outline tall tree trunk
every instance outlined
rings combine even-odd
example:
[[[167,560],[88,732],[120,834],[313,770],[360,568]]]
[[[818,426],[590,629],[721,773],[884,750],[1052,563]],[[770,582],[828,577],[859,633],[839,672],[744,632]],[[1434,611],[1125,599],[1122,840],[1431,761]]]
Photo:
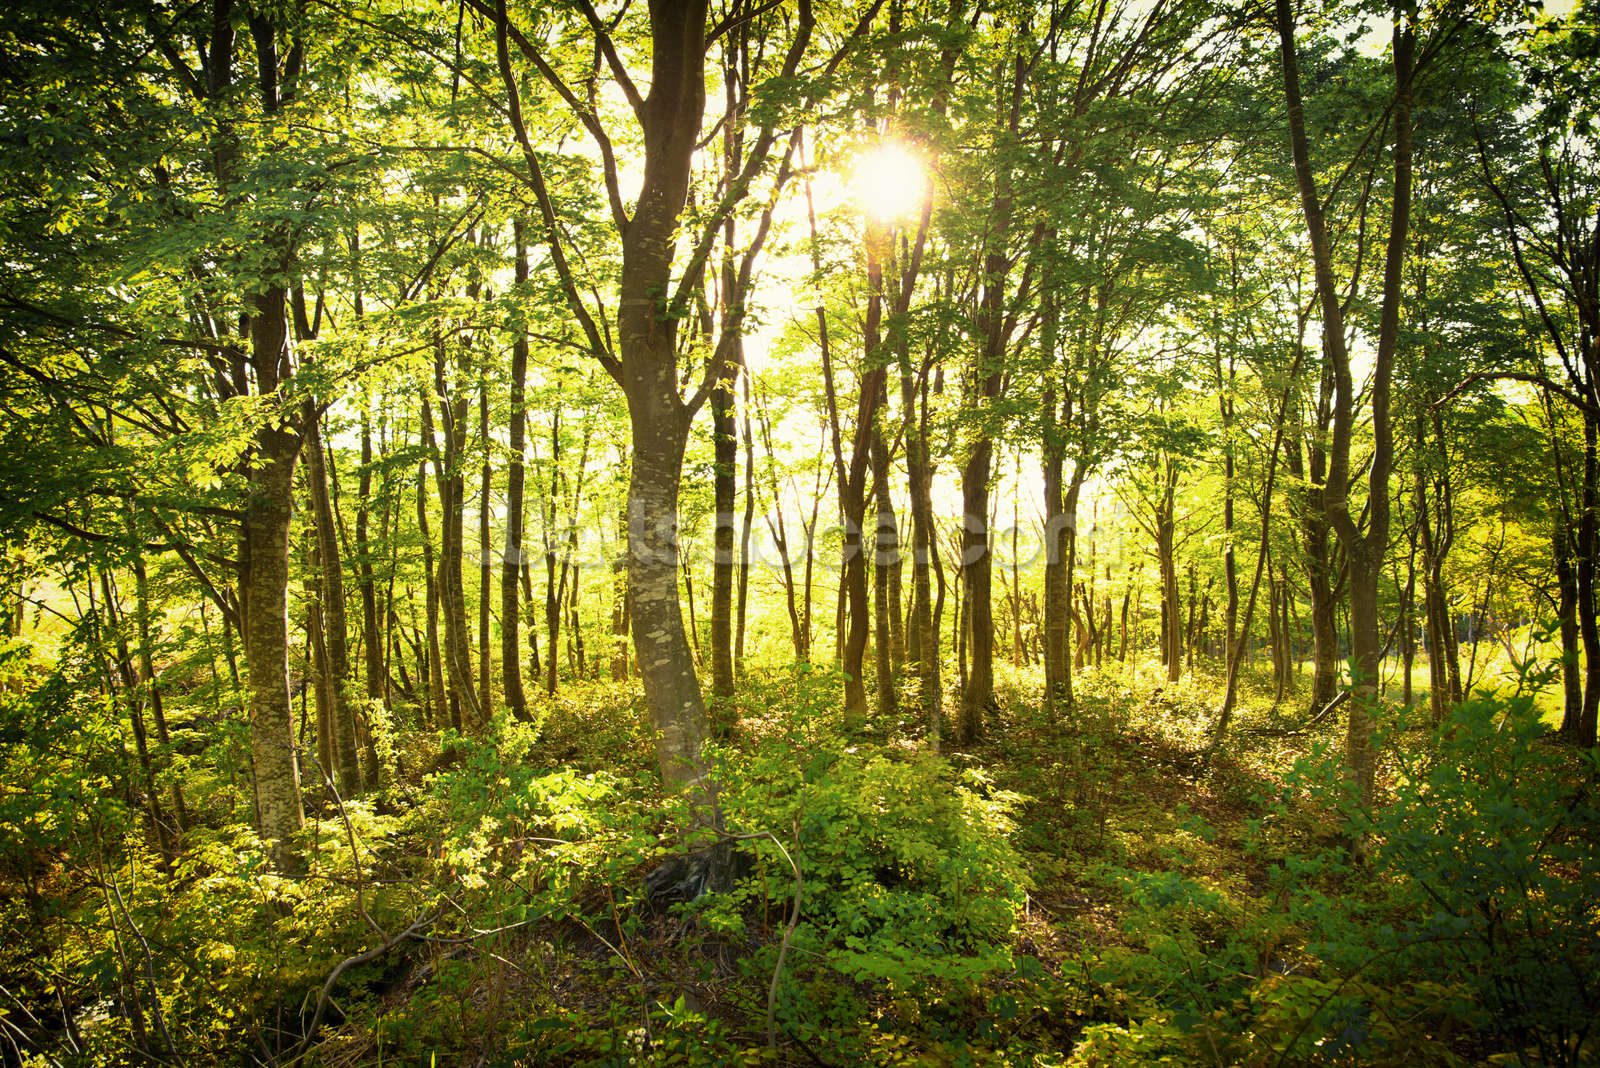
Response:
[[[970,744],[983,736],[985,718],[995,705],[993,674],[992,555],[990,551],[988,525],[992,441],[986,436],[976,441],[962,471],[963,531],[962,544],[962,580],[965,593],[963,600],[970,664],[962,694],[961,713],[956,739],[963,744]],[[985,392],[987,398],[998,394],[998,381],[993,394]]]
[[[154,664],[155,643],[151,615],[148,580],[143,550],[135,555],[132,566],[135,580],[135,624],[141,675],[147,690],[147,697],[158,742],[164,751],[163,765],[170,768],[171,754],[171,736],[166,718],[162,687],[156,675]],[[189,828],[191,821],[181,783],[175,775],[170,783],[173,809],[180,834]],[[18,605],[15,625],[20,625],[22,608]]]
[[[362,610],[362,643],[365,691],[368,700],[387,708],[389,704],[385,655],[386,641],[380,627],[376,578],[373,563],[373,553],[377,550],[369,536],[373,454],[370,416],[364,408],[361,417],[361,465],[358,477],[358,506],[355,531],[359,588]]]
[[[1171,457],[1164,458],[1162,485],[1153,522],[1156,536],[1156,549],[1163,594],[1163,661],[1166,667],[1166,677],[1169,682],[1176,682],[1181,678],[1183,663],[1183,629],[1180,621],[1182,609],[1177,578],[1175,492],[1178,471]]]
[[[1556,525],[1552,548],[1557,579],[1561,668],[1564,698],[1561,730],[1562,736],[1573,741],[1577,740],[1582,719],[1583,683],[1577,611],[1578,597],[1570,533],[1563,515],[1558,514],[1554,521]]]
[[[742,353],[742,342],[735,336],[731,341],[732,357],[714,356],[727,369],[710,395],[713,438],[714,541],[710,616],[712,673],[712,692],[720,697],[731,697],[734,687],[733,625],[732,616],[734,576],[735,504],[738,452],[734,396]],[[724,276],[732,274],[731,263],[725,258]]]
[[[1392,123],[1395,135],[1392,163],[1393,183],[1376,356],[1370,393],[1374,447],[1368,470],[1368,520],[1364,534],[1348,502],[1350,447],[1356,421],[1355,390],[1346,343],[1343,295],[1334,277],[1332,252],[1308,149],[1295,45],[1292,0],[1276,0],[1275,7],[1295,173],[1311,247],[1323,328],[1323,342],[1335,375],[1334,419],[1324,509],[1346,550],[1350,572],[1350,621],[1352,652],[1352,692],[1345,745],[1347,774],[1363,807],[1370,808],[1374,799],[1375,752],[1373,745],[1383,639],[1378,618],[1378,585],[1388,540],[1390,505],[1389,482],[1393,460],[1393,441],[1389,410],[1390,384],[1398,338],[1411,189],[1411,86],[1415,39],[1413,15],[1397,17],[1393,28],[1391,58],[1394,80]]]
[[[742,432],[745,455],[745,486],[743,512],[741,524],[738,575],[736,628],[734,648],[735,673],[742,677],[745,669],[745,648],[750,570],[750,550],[756,494],[754,466],[754,444],[752,430],[750,381],[747,373],[740,377],[743,393]]]
[[[1222,427],[1223,447],[1223,551],[1226,592],[1224,664],[1231,663],[1237,641],[1239,598],[1235,552],[1235,514],[1234,501],[1235,459],[1233,433],[1236,372],[1231,347],[1225,377],[1220,349],[1221,339],[1219,330],[1217,341],[1218,349],[1214,357],[1214,378],[1218,391],[1218,404]],[[1237,282],[1237,259],[1230,255],[1235,287]]]
[[[843,531],[841,565],[838,641],[845,681],[845,718],[847,725],[858,726],[866,721],[867,705],[863,671],[871,621],[864,543],[867,473],[871,437],[883,388],[884,368],[878,364],[883,306],[882,252],[889,238],[880,224],[868,219],[865,243],[868,277],[867,307],[863,323],[863,371],[860,377],[857,413],[848,460],[844,452],[842,427],[825,309],[819,305],[816,311]],[[811,220],[813,262],[821,264],[814,215]],[[842,628],[847,618],[848,634]],[[810,185],[806,193],[810,204]]]
[[[546,629],[545,687],[548,694],[553,695],[557,692],[559,635],[561,622],[561,598],[557,575],[557,533],[558,501],[560,486],[561,441],[560,437],[561,409],[558,402],[551,415],[549,473],[548,490],[544,506],[544,523],[546,583],[544,609]]]
[[[417,482],[417,511],[419,535],[422,542],[426,592],[425,597],[426,610],[425,618],[427,661],[419,671],[419,676],[425,670],[428,690],[428,721],[437,729],[461,724],[448,722],[439,630],[440,599],[433,544],[427,510],[427,463],[419,463]]]
[[[916,392],[917,403],[907,406],[907,463],[911,494],[913,545],[913,607],[911,629],[916,638],[920,701],[934,751],[938,750],[942,728],[942,663],[940,634],[934,609],[932,577],[936,545],[931,492],[932,466],[929,460],[926,382]]]
[[[288,640],[289,531],[293,508],[293,473],[301,446],[300,433],[288,423],[272,423],[256,430],[250,471],[250,490],[244,506],[239,563],[245,661],[249,672],[251,739],[262,837],[270,842],[278,864],[293,865],[289,841],[302,828],[304,819],[289,689]],[[292,365],[285,289],[272,287],[252,299],[249,326],[252,361],[261,395],[276,394]]]
[[[492,715],[492,658],[490,650],[490,612],[493,570],[490,530],[492,471],[489,448],[489,408],[487,366],[480,369],[479,386],[479,447],[481,458],[478,526],[478,550],[480,579],[478,613],[478,702],[480,718],[486,723]]]
[[[628,644],[629,622],[627,584],[627,570],[629,554],[627,549],[628,527],[627,511],[623,509],[618,517],[619,548],[612,565],[612,611],[611,616],[612,650],[610,664],[610,674],[613,681],[625,681],[629,674],[629,653]]]
[[[705,0],[651,0],[652,78],[641,112],[645,152],[643,182],[634,215],[624,234],[618,324],[622,384],[628,400],[633,458],[629,490],[629,604],[636,656],[657,742],[658,763],[667,783],[690,788],[699,799],[700,819],[718,822],[700,754],[710,728],[679,611],[677,583],[677,507],[683,456],[693,410],[678,395],[676,320],[664,315],[680,213],[686,200],[691,162],[704,109]]]
[[[292,477],[299,440],[286,429],[267,428],[257,432],[253,493],[245,505],[240,559],[244,657],[249,675],[251,739],[262,837],[272,843],[276,859],[283,865],[291,861],[288,842],[303,826],[299,768],[294,738],[287,663],[288,614],[287,609],[289,524],[292,511]]]
[[[874,546],[874,651],[876,686],[875,710],[880,723],[888,724],[897,711],[893,630],[890,617],[897,612],[896,601],[897,595],[890,583],[891,569],[899,557],[898,534],[889,483],[890,456],[887,442],[881,427],[875,427],[871,440],[873,489],[876,515]]]
[[[445,347],[442,339],[435,340],[435,396],[439,397],[444,443],[442,453],[435,443],[431,403],[424,397],[422,409],[423,432],[433,463],[440,505],[440,538],[437,569],[438,603],[444,626],[442,651],[451,725],[464,730],[477,726],[477,715],[474,673],[471,669],[463,579],[464,547],[464,449],[467,409],[464,390],[457,388],[455,398],[449,398],[445,380]]]
[[[1575,558],[1576,613],[1584,652],[1586,674],[1584,695],[1577,733],[1578,744],[1592,749],[1597,743],[1597,728],[1600,724],[1600,621],[1597,617],[1596,571],[1600,563],[1600,440],[1600,429],[1593,418],[1585,418],[1581,502]],[[1595,351],[1593,372],[1600,372],[1600,338],[1590,338],[1590,349]]]
[[[501,566],[500,598],[501,624],[501,659],[504,695],[508,710],[515,719],[525,722],[530,720],[524,691],[520,631],[522,610],[518,582],[523,559],[523,544],[526,412],[525,387],[529,348],[525,324],[518,323],[512,347],[508,428],[510,457],[507,473],[506,521]],[[513,238],[515,249],[515,281],[519,292],[529,281],[529,261],[524,222],[520,217],[513,220]]]
[[[348,695],[349,665],[341,551],[330,500],[327,465],[324,457],[319,414],[309,400],[304,406],[306,477],[313,506],[320,577],[322,640],[326,653],[328,700],[335,737],[338,782],[341,796],[348,798],[358,796],[362,789],[354,714]]]
[[[990,487],[994,428],[988,425],[1005,384],[1004,355],[1015,317],[1006,314],[1007,286],[1013,255],[1009,245],[1014,204],[1009,153],[1001,143],[1017,134],[1021,106],[1024,62],[1019,52],[1013,64],[1005,132],[996,138],[1003,160],[995,178],[990,227],[983,258],[984,283],[977,318],[981,344],[973,366],[969,408],[978,421],[978,430],[961,472],[963,510],[962,571],[966,609],[966,632],[970,637],[971,667],[964,684],[957,736],[961,744],[971,744],[983,735],[985,718],[995,706],[993,671],[992,555],[989,539]]]
[[[117,673],[134,737],[136,754],[143,780],[144,805],[150,820],[150,828],[164,857],[169,860],[176,855],[161,803],[155,767],[150,752],[142,698],[126,631],[126,617],[120,611],[108,571],[98,568],[103,600],[102,611],[106,627],[114,637]],[[115,691],[108,687],[108,692],[114,695]]]

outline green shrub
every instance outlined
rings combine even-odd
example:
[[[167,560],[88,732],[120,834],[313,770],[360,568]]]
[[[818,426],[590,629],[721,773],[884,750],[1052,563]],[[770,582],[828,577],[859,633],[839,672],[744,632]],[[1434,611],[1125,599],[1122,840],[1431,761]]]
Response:
[[[894,998],[916,989],[926,999],[957,998],[973,992],[979,979],[1012,967],[1010,941],[1028,889],[1024,863],[1010,841],[1019,796],[998,790],[977,771],[957,772],[941,760],[900,749],[860,751],[832,726],[834,691],[821,680],[801,675],[773,686],[787,713],[788,727],[760,738],[754,752],[727,754],[718,766],[721,806],[732,833],[772,833],[786,849],[764,838],[745,839],[755,863],[736,891],[699,905],[705,922],[751,941],[750,971],[769,975],[796,890],[792,862],[798,866],[804,890],[782,987],[784,1012],[836,1023],[863,1008],[842,978]]]

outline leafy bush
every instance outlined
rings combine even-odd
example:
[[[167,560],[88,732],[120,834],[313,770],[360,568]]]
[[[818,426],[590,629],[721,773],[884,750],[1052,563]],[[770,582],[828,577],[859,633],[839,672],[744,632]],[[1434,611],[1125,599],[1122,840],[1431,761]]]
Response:
[[[833,692],[817,680],[799,674],[776,687],[788,726],[761,739],[755,749],[719,763],[720,805],[733,832],[768,832],[785,844],[783,851],[767,838],[747,838],[756,863],[735,892],[701,905],[705,921],[754,942],[750,969],[770,975],[783,920],[791,917],[796,884],[790,861],[799,868],[803,889],[781,999],[792,1015],[806,1005],[816,1023],[860,1012],[859,1002],[838,979],[871,985],[893,997],[915,990],[935,999],[971,993],[980,978],[1012,967],[1010,941],[1029,886],[1023,862],[1010,841],[1019,796],[998,790],[978,771],[956,772],[944,762],[919,753],[891,750],[859,751],[831,727]]]
[[[1448,972],[1463,976],[1481,1010],[1473,1018],[1522,1056],[1535,1051],[1543,1064],[1577,1064],[1594,1056],[1592,1032],[1600,1004],[1600,802],[1595,787],[1600,778],[1600,756],[1592,749],[1577,755],[1549,744],[1527,688],[1507,700],[1481,698],[1462,704],[1445,727],[1437,749],[1402,763],[1398,771],[1395,802],[1374,821],[1374,871],[1392,881],[1394,930],[1397,951],[1423,969],[1445,964]]]

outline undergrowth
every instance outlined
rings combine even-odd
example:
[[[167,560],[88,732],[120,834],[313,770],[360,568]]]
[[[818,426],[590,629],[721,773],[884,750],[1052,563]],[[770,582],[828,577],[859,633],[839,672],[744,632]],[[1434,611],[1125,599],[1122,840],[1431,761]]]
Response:
[[[51,678],[0,693],[5,946],[0,947],[0,1027],[7,1063],[119,1064],[140,1058],[195,1064],[938,1064],[1017,1065],[1581,1064],[1594,1060],[1600,933],[1595,758],[1547,742],[1528,686],[1465,704],[1442,729],[1415,730],[1405,710],[1389,709],[1383,805],[1367,813],[1350,803],[1333,726],[1295,735],[1264,696],[1247,691],[1237,733],[1215,766],[1200,760],[1217,699],[1211,684],[1158,685],[1116,668],[1081,673],[1073,706],[1048,708],[1030,675],[1010,677],[980,745],[934,758],[908,723],[860,736],[839,721],[836,676],[802,668],[752,675],[726,712],[731,731],[709,752],[722,826],[706,829],[681,797],[661,792],[638,695],[627,685],[578,686],[539,706],[535,725],[499,720],[483,736],[412,736],[399,755],[406,772],[357,802],[311,793],[298,873],[275,873],[248,823],[248,766],[185,782],[197,821],[176,849],[144,838],[138,799],[107,788],[122,751],[115,713],[73,679],[89,666],[66,658]],[[644,878],[666,860],[719,845],[735,854],[725,888],[676,904],[648,896]]]

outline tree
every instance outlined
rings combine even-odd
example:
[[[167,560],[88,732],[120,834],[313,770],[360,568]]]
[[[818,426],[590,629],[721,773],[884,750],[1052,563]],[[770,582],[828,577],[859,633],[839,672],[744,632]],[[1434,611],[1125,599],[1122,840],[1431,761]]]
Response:
[[[1346,330],[1344,301],[1334,274],[1333,252],[1306,134],[1292,0],[1276,0],[1275,11],[1294,170],[1310,244],[1322,327],[1322,340],[1334,382],[1333,423],[1323,507],[1349,558],[1353,693],[1346,744],[1347,769],[1362,804],[1370,807],[1374,794],[1374,733],[1383,642],[1378,619],[1378,586],[1388,545],[1390,509],[1389,481],[1394,459],[1394,444],[1390,413],[1390,388],[1399,333],[1412,178],[1412,102],[1417,66],[1417,29],[1414,11],[1396,11],[1391,49],[1392,91],[1390,106],[1394,136],[1392,187],[1374,368],[1369,398],[1375,447],[1368,465],[1367,521],[1364,531],[1349,499],[1352,442],[1356,418],[1356,395]]]

